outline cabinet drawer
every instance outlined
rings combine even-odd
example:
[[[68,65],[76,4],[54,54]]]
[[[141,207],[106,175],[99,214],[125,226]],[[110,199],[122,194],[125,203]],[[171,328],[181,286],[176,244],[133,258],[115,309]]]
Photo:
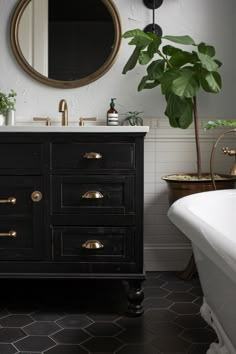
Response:
[[[98,143],[55,143],[51,144],[51,165],[53,169],[86,169],[84,170],[97,169],[101,170],[110,169],[135,169],[135,143],[124,143],[100,142]]]
[[[53,176],[51,185],[52,185],[53,194],[52,203],[52,213],[91,214],[91,213],[118,214],[124,214],[133,213],[135,203],[134,190],[135,176],[121,176],[93,175],[91,176]]]
[[[126,262],[134,260],[134,256],[135,228],[110,227],[78,227],[56,228],[53,228],[53,259],[59,261],[90,262]],[[97,246],[99,248],[92,248]]]
[[[0,218],[0,261],[7,260],[34,260],[42,258],[42,228],[39,224],[39,228],[35,230],[34,224],[33,220],[29,217],[24,219],[13,217],[15,218],[11,218],[5,219]]]
[[[0,170],[7,169],[35,169],[42,168],[42,144],[28,143],[0,143],[0,152],[1,150],[0,159]]]

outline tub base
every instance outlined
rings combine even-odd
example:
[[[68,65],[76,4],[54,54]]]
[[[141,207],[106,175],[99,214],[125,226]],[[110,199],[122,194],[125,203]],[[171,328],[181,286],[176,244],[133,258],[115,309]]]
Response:
[[[217,335],[219,342],[220,343],[215,343],[215,342],[211,344],[207,352],[207,354],[236,354],[236,350],[233,346],[230,340],[226,334],[224,330],[214,313],[209,306],[204,297],[203,301],[203,305],[201,307],[200,311],[201,315],[206,322],[214,329]]]

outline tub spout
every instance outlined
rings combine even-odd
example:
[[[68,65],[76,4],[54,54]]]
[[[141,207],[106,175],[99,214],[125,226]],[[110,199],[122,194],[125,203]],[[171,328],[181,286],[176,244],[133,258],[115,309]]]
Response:
[[[68,108],[67,103],[65,99],[61,99],[59,103],[59,112],[63,113],[62,114],[61,125],[64,126],[68,126]]]

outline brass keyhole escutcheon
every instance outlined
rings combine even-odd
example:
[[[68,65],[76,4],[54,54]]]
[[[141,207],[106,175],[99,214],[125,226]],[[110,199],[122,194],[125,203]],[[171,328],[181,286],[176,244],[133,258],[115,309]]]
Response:
[[[43,194],[39,191],[34,191],[33,193],[32,191],[31,198],[33,202],[37,202],[41,201],[43,196],[41,195]]]

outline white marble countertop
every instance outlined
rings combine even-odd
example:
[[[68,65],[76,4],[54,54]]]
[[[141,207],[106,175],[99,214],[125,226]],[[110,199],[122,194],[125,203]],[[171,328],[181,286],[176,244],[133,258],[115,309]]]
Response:
[[[69,132],[70,133],[133,133],[147,133],[149,130],[149,126],[104,126],[82,126],[84,127],[78,126],[45,126],[35,125],[28,125],[22,126],[24,125],[6,126],[0,126],[0,132],[40,132],[47,133],[45,132],[65,133]]]

